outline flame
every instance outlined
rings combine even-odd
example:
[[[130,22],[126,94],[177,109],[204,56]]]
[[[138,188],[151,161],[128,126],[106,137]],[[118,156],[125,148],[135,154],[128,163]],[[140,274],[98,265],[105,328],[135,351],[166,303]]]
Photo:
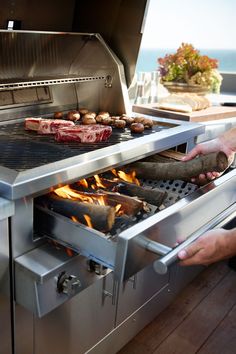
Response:
[[[89,216],[85,214],[83,216],[86,222],[89,227],[93,228],[90,216]],[[76,217],[72,216],[71,217],[72,221],[76,222],[80,222],[79,221]]]
[[[106,187],[102,182],[101,177],[100,179],[99,175],[94,175],[93,178],[94,176],[95,182],[97,184],[93,184],[92,183],[91,188],[95,190],[99,188],[101,188],[105,189]]]
[[[107,205],[105,196],[101,195],[102,196],[97,197],[98,204],[101,205]]]
[[[136,177],[136,171],[131,171],[129,174],[124,172],[125,171],[118,170],[120,171],[116,171],[115,169],[113,169],[111,170],[114,175],[119,177],[120,179],[125,181],[127,182],[134,183],[139,186],[140,186],[140,182],[139,181]]]
[[[79,191],[72,189],[69,185],[65,185],[54,190],[55,194],[62,198],[69,199],[80,202],[91,203],[104,206],[109,205],[107,201],[107,196],[102,192],[91,192]],[[125,173],[124,171],[112,169],[111,172],[117,177],[113,180],[122,180],[140,185],[139,181],[136,177],[136,172],[132,171],[129,173]],[[96,189],[101,188],[106,189],[106,186],[102,182],[102,180],[99,175],[94,175],[95,184],[90,185],[90,188]],[[116,216],[120,216],[124,214],[124,211],[121,204],[116,204],[118,205],[112,206],[115,208],[115,212]],[[78,186],[82,186],[89,189],[89,183],[86,179],[82,179],[76,182]],[[89,227],[93,228],[90,216],[85,214],[83,216],[88,226]],[[76,222],[80,222],[79,219],[74,216],[71,216],[72,221]]]
[[[88,188],[88,183],[86,179],[81,179],[83,180],[79,180],[77,183],[77,184],[82,186],[86,188]]]
[[[55,189],[54,191],[59,197],[67,199],[78,200],[87,203],[91,203],[101,205],[107,205],[106,200],[106,196],[101,194],[95,194],[91,196],[87,194],[84,192],[79,192],[71,188],[70,186],[66,185],[66,186],[59,188]]]
[[[121,215],[125,213],[121,210],[120,210],[122,206],[121,204],[117,204],[115,207],[115,212],[117,215]]]
[[[82,193],[80,193],[74,190],[68,185],[65,186],[54,190],[54,191],[57,195],[63,198],[68,199],[77,200],[90,203],[93,203],[93,198],[89,196]]]
[[[117,171],[115,169],[111,169],[111,171],[114,175],[118,177]]]
[[[100,194],[97,195],[95,194],[91,196],[86,194],[86,193],[81,191],[81,192],[71,189],[72,188],[68,185],[65,186],[60,188],[59,188],[53,191],[60,197],[74,200],[78,200],[84,202],[91,203],[99,205],[107,205],[105,196]]]
[[[105,184],[103,184],[101,179],[98,175],[94,175],[95,181],[96,181],[96,185],[100,188],[105,188],[107,187],[103,185]]]
[[[91,218],[87,215],[85,214],[83,215],[85,220],[86,220],[87,224],[90,228],[94,228],[93,227],[91,220]]]

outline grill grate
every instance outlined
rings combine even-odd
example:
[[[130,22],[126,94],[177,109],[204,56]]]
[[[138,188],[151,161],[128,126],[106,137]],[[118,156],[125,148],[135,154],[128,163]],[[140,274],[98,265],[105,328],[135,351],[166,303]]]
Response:
[[[180,199],[186,196],[194,191],[198,188],[198,186],[189,182],[185,182],[181,180],[159,180],[161,181],[155,180],[142,180],[140,184],[146,187],[157,188],[158,188],[163,190],[167,192],[167,196],[165,199],[162,208],[167,207],[173,204]]]
[[[86,153],[119,143],[135,139],[141,136],[138,134],[131,134],[128,128],[121,130],[113,128],[113,133],[110,138],[109,141],[89,144],[80,144],[75,142],[67,143],[60,143],[55,141],[53,136],[48,136],[38,135],[37,133],[24,130],[24,122],[17,123],[5,124],[0,126],[0,147],[1,151],[0,158],[0,165],[14,170],[19,172],[23,171],[68,158]],[[142,135],[149,135],[164,129],[168,129],[168,127],[155,125],[152,130],[145,130]]]
[[[123,231],[141,221],[153,215],[159,211],[166,208],[166,207],[170,206],[182,198],[186,196],[196,190],[198,186],[194,184],[180,180],[163,180],[159,181],[151,180],[140,180],[141,186],[145,187],[149,187],[153,189],[157,188],[163,190],[167,192],[167,196],[164,201],[162,206],[158,208],[152,205],[148,204],[150,211],[148,212],[140,212],[135,216],[131,218],[126,216],[118,217],[115,222],[113,228],[107,236],[111,236],[114,240],[119,234],[119,233]]]

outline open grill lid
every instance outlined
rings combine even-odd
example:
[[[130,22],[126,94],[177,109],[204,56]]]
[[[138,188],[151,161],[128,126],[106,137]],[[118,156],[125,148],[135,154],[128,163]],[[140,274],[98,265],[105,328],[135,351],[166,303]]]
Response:
[[[113,53],[108,48],[99,34],[87,33],[32,32],[28,31],[16,31],[0,30],[1,53],[5,55],[1,55],[1,75],[0,73],[1,84],[0,89],[9,89],[27,87],[34,83],[38,86],[46,84],[42,81],[48,81],[52,84],[56,84],[83,81],[87,78],[94,79],[106,79],[108,73],[113,77],[118,65],[121,64]]]
[[[63,84],[77,84],[76,88],[79,100],[84,102],[87,94],[81,85],[87,84],[91,84],[89,88],[90,100],[96,101],[96,106],[122,114],[129,109],[128,95],[125,82],[123,66],[119,60],[106,44],[99,34],[85,33],[67,33],[14,31],[0,30],[0,64],[2,69],[0,75],[0,114],[1,118],[5,114],[6,109],[16,101],[9,91],[14,90],[30,88],[41,87]]]
[[[2,0],[2,7],[0,15],[0,28],[6,28],[9,20],[14,20],[14,30],[9,31],[15,42],[16,34],[15,28],[26,31],[56,31],[61,33],[68,32],[99,33],[113,51],[119,58],[124,66],[127,86],[129,86],[133,78],[144,26],[146,13],[148,8],[149,0],[98,0],[88,0],[84,1],[68,0],[62,0],[59,2],[55,0],[36,0],[16,2],[10,2],[6,0]],[[20,48],[24,59],[25,55],[23,51],[27,44]],[[70,55],[66,50],[61,53],[63,57],[67,54]],[[0,61],[5,57],[5,52]]]

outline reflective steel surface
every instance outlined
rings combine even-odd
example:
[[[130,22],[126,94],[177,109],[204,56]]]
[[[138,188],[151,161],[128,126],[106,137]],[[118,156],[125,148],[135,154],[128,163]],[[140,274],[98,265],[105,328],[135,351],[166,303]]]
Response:
[[[0,131],[0,143],[3,153],[0,158],[0,192],[3,197],[13,200],[40,192],[46,192],[52,187],[71,182],[108,169],[132,162],[156,152],[162,151],[185,142],[192,139],[204,131],[204,127],[202,125],[162,119],[156,119],[156,124],[152,130],[147,130],[145,134],[139,135],[131,134],[127,129],[123,132],[114,129],[111,137],[108,142],[99,144],[80,144],[74,143],[68,144],[56,143],[52,137],[44,136],[39,136],[36,134],[28,133],[23,130],[23,123],[14,123],[2,125]]]

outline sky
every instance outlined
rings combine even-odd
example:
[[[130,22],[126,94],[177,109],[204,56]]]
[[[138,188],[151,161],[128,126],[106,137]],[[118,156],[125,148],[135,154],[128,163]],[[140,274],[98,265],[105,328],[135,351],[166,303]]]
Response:
[[[218,49],[236,49],[236,0],[150,0],[142,42],[142,48],[177,48],[182,42],[191,43],[197,48]]]

